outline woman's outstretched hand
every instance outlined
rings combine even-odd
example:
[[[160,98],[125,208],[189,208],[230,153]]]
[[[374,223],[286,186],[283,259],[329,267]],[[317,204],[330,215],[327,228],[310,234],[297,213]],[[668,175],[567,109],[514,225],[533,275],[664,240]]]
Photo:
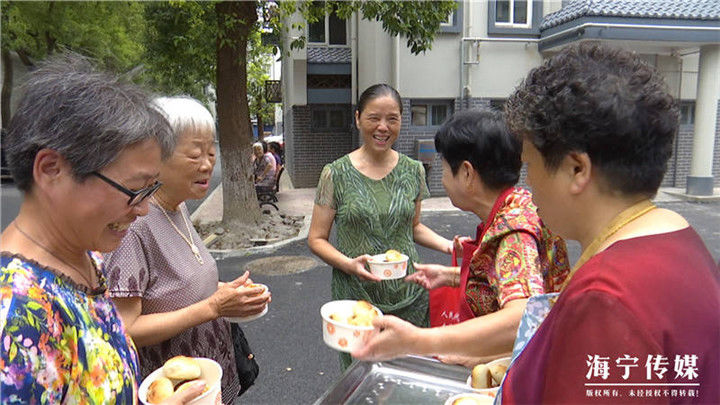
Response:
[[[463,236],[455,235],[453,239],[453,248],[455,252],[457,258],[459,259],[463,257],[463,243],[472,240],[472,238],[465,236]]]
[[[454,269],[456,268],[435,264],[424,264],[414,263],[415,272],[405,277],[404,281],[415,283],[428,290],[434,289],[439,287],[448,286],[454,286],[453,280],[456,279]]]
[[[375,329],[365,342],[365,344],[351,353],[352,357],[365,361],[376,361],[387,360],[409,354],[413,354],[413,343],[418,341],[417,335],[420,329],[408,322],[391,315],[386,315],[373,320],[373,325]]]

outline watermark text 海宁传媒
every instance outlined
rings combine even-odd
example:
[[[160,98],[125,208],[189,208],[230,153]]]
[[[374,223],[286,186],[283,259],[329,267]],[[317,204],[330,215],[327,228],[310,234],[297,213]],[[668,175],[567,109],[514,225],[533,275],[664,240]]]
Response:
[[[605,357],[598,355],[587,355],[586,364],[588,368],[585,385],[586,397],[605,397],[670,398],[693,397],[699,396],[698,367],[698,356],[694,354],[675,355],[672,359],[661,354],[647,355],[643,364],[640,358],[626,354],[616,358]]]

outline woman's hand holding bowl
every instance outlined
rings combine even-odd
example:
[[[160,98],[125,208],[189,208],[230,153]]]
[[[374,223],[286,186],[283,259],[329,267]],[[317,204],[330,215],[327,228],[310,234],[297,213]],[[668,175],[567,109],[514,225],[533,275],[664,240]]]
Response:
[[[375,275],[371,273],[366,267],[369,260],[373,257],[365,253],[364,255],[359,256],[352,259],[347,263],[344,269],[346,273],[358,276],[361,280],[370,281],[382,281],[382,279]]]
[[[387,315],[373,319],[373,325],[375,329],[369,336],[363,345],[351,353],[352,357],[365,361],[382,361],[417,352],[416,348],[412,347],[414,342],[418,342],[417,336],[421,329],[404,320],[391,315]]]
[[[246,284],[249,278],[249,273],[245,272],[242,276],[230,282],[219,284],[219,288],[209,299],[211,307],[217,317],[247,317],[262,312],[271,299],[271,293],[264,287],[247,287]]]

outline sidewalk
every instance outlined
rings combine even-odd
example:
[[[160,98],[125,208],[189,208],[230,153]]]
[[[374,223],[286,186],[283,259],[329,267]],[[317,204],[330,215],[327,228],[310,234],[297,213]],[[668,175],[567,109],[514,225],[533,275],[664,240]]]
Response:
[[[299,216],[305,216],[307,221],[312,214],[316,188],[285,189],[281,187],[281,191],[277,193],[279,211],[288,215]],[[222,220],[222,188],[220,184],[190,217],[194,223],[204,223]],[[686,201],[703,202],[720,201],[720,188],[716,188],[713,197],[700,197],[688,196],[684,194],[685,189],[677,188],[661,188],[653,202],[682,202]],[[451,211],[458,210],[452,204],[448,197],[431,197],[422,201],[422,212]]]

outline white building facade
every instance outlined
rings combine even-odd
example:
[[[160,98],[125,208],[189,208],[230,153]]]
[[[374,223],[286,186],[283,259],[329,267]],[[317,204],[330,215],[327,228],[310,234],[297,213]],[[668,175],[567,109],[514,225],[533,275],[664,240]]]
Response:
[[[414,158],[422,158],[426,166],[430,191],[434,195],[443,195],[439,157],[431,152],[434,133],[445,118],[456,111],[486,105],[499,108],[531,69],[566,45],[582,41],[600,41],[637,52],[664,75],[671,92],[680,102],[682,113],[680,130],[663,186],[686,188],[689,194],[706,195],[720,184],[720,145],[716,145],[720,129],[718,125],[720,86],[720,2],[703,0],[668,2],[639,2],[631,0],[522,1],[514,0],[487,0],[483,1],[461,1],[435,38],[431,51],[413,56],[403,38],[389,36],[379,23],[362,20],[358,15],[343,21],[332,15],[300,32],[291,32],[291,36],[305,35],[308,41],[304,49],[294,51],[283,60],[283,107],[287,168],[296,187],[315,187],[323,166],[357,147],[360,141],[354,126],[353,113],[359,94],[373,83],[387,83],[398,89],[403,101],[403,124],[395,149]]]

